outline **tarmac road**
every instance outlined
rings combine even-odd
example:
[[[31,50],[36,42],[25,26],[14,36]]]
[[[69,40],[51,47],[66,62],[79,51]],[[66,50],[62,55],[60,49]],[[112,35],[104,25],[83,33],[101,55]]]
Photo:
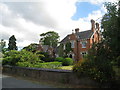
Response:
[[[22,80],[22,79],[10,76],[6,75],[1,75],[0,73],[0,89],[3,88],[55,88],[55,87],[47,85],[44,85],[30,81],[26,80]],[[2,87],[1,88],[1,86],[2,86]]]

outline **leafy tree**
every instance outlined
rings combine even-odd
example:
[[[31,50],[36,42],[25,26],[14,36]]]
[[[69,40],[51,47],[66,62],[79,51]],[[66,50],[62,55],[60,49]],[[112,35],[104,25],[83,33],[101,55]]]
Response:
[[[31,44],[23,48],[24,49],[28,51],[34,52],[33,53],[37,51],[38,44],[34,43]]]
[[[53,47],[53,48],[57,47],[59,41],[59,37],[58,33],[57,33],[53,31],[51,31],[44,33],[40,34],[41,37],[40,42],[42,42],[43,45],[48,45]]]
[[[6,41],[5,43],[4,39],[1,39],[0,44],[0,52],[4,52],[4,48],[6,45]]]
[[[117,3],[105,3],[105,5],[107,9],[107,13],[103,16],[101,24],[104,31],[103,32],[103,37],[105,42],[104,44],[110,48],[108,49],[112,52],[110,53],[109,53],[111,57],[111,59],[114,59],[120,55],[120,41],[119,43],[120,37],[120,7],[119,7],[120,1]],[[117,8],[118,6],[119,8]]]
[[[98,43],[93,45],[91,49],[89,50],[88,55],[85,59],[84,57],[84,62],[80,63],[78,63],[75,65],[73,70],[77,72],[80,76],[82,74],[87,75],[94,79],[94,80],[98,81],[102,83],[105,82],[110,83],[115,80],[115,71],[113,69],[113,65],[115,64],[111,63],[115,60],[114,59],[119,63],[120,57],[120,44],[119,39],[120,41],[120,34],[119,36],[120,30],[120,7],[118,8],[117,9],[118,4],[120,4],[120,0],[119,3],[109,3],[105,3],[105,5],[107,9],[107,13],[103,16],[102,20],[101,25],[103,29],[103,34],[102,32],[103,37],[102,41]]]
[[[17,50],[16,41],[16,39],[14,35],[13,35],[9,38],[8,49],[9,50]]]

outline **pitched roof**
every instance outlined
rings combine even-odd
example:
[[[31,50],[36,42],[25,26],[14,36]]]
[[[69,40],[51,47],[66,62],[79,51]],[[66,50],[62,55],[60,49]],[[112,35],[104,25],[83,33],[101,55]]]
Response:
[[[92,30],[89,30],[85,31],[79,32],[76,34],[78,37],[78,39],[86,39],[90,38],[93,34],[94,32]],[[67,35],[61,42],[63,42],[63,43],[67,41],[69,41],[69,37],[71,34]]]
[[[68,35],[60,42],[65,42],[69,40],[69,37],[68,39],[69,35]]]
[[[93,33],[93,31],[91,30],[86,30],[88,31],[78,32],[77,35],[79,39],[87,39],[91,37]]]

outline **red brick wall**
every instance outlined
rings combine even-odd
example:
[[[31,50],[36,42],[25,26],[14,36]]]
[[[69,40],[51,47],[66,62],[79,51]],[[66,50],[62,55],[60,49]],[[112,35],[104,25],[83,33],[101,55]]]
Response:
[[[74,45],[75,45],[73,49],[73,52],[75,56],[74,57],[76,61],[77,59],[77,61],[82,59],[81,51],[82,52],[87,52],[92,46],[93,42],[99,42],[98,34],[97,31],[94,35],[94,38],[87,39],[86,42],[87,40],[86,48],[82,48],[82,46],[81,41],[83,40],[81,40],[77,42],[77,38],[75,34],[71,34],[70,36],[70,40],[74,40]]]

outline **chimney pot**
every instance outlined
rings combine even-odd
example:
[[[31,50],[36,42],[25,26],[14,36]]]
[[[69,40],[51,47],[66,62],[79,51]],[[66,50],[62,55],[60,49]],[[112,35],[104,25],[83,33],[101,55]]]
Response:
[[[79,28],[76,28],[75,31],[75,33],[78,33],[79,32]]]
[[[92,18],[91,20],[91,29],[94,33],[95,27],[95,22]]]

